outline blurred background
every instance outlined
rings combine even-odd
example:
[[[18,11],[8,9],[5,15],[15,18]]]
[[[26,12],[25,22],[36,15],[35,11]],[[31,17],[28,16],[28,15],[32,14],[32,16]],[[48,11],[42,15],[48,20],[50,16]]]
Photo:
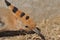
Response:
[[[41,29],[42,34],[45,36],[46,40],[60,40],[60,0],[8,0],[9,2],[21,10],[24,11],[26,13],[30,14],[31,17],[33,18],[33,20],[37,23],[37,25]],[[26,36],[8,37],[8,38],[6,38],[4,37],[4,38],[0,38],[0,40],[34,40],[34,39],[32,39],[33,37],[32,35],[26,35]],[[0,7],[7,8],[7,7],[4,1],[4,0],[0,0]],[[34,37],[35,37],[35,34],[34,34]],[[40,40],[39,38],[38,40]],[[23,37],[23,38],[22,37]],[[28,37],[28,38],[27,37]],[[27,39],[26,38],[27,38]],[[36,39],[35,40],[36,40]]]

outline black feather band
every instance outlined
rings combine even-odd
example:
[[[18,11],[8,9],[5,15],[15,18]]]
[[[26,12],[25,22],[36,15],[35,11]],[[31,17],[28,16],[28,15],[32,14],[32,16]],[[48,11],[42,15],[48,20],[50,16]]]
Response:
[[[27,32],[24,30],[19,30],[15,31],[6,31],[0,32],[0,37],[7,37],[16,36],[29,34],[34,34],[36,32],[31,31]]]

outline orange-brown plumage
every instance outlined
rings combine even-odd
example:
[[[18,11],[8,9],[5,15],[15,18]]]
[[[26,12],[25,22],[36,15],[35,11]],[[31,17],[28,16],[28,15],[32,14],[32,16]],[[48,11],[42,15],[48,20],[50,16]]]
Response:
[[[31,19],[33,18],[30,18],[30,16],[29,15],[25,13],[26,14],[22,16],[24,17],[20,17],[20,16],[22,13],[22,11],[17,9],[16,12],[13,11],[14,15],[15,16],[21,21],[22,21],[24,25],[29,26],[27,27],[31,30],[35,28],[36,26],[35,22]],[[14,9],[14,6],[12,5],[10,5],[8,6],[10,10],[15,10]],[[29,16],[29,19],[28,17],[27,16]],[[25,18],[27,17],[27,19]]]
[[[13,13],[15,17],[16,16],[17,19],[21,21],[22,21],[23,24],[27,26],[24,27],[26,27],[25,31],[27,31],[27,32],[31,30],[32,31],[33,31],[39,35],[40,35],[43,40],[45,40],[44,36],[41,34],[39,28],[36,27],[36,24],[31,17],[27,14],[23,12],[14,6],[10,4],[12,3],[10,3],[6,0],[5,1],[5,2],[7,5],[7,7],[8,5],[10,9]]]

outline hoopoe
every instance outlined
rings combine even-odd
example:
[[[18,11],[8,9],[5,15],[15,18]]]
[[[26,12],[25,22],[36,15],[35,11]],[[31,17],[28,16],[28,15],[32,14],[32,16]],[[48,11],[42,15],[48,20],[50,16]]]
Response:
[[[27,26],[24,26],[29,29],[28,31],[26,28],[27,33],[30,29],[31,30],[38,34],[39,35],[40,35],[43,40],[45,40],[44,36],[42,36],[42,34],[40,32],[39,28],[36,27],[36,24],[29,15],[23,12],[16,7],[14,6],[6,0],[5,1],[6,4],[13,13],[14,17],[15,15],[17,19],[18,18],[21,22],[22,21],[23,24]]]

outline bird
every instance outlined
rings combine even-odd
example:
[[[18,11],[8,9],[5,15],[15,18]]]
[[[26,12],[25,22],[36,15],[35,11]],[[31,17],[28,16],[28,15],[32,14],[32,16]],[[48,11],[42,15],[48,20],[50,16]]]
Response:
[[[5,2],[8,7],[13,13],[12,15],[13,15],[18,19],[25,25],[26,25],[25,28],[27,29],[23,29],[28,33],[30,32],[28,31],[32,31],[40,36],[41,36],[42,39],[45,40],[45,38],[41,33],[39,28],[37,26],[36,28],[36,23],[34,21],[29,15],[29,14],[26,13],[21,10],[20,10],[16,7],[6,0],[5,1]]]

